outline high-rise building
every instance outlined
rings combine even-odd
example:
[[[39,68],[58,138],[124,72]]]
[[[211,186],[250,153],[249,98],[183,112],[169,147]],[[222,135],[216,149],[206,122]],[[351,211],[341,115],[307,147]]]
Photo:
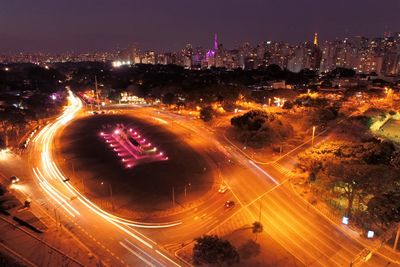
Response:
[[[314,39],[313,42],[314,46],[318,46],[318,34],[317,31],[314,35]]]
[[[140,50],[137,44],[135,43],[130,46],[130,61],[134,64],[139,64],[141,63],[141,59]]]

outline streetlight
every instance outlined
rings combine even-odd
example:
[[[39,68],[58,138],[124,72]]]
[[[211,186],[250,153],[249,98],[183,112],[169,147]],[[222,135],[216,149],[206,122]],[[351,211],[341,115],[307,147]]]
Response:
[[[189,187],[190,188],[191,187],[191,183],[186,184],[185,182],[184,189],[184,195],[186,200],[187,192],[187,188]]]
[[[111,183],[108,183],[110,197],[112,209],[114,211],[113,195],[112,187]],[[101,185],[104,185],[104,183],[105,182],[101,181]]]
[[[314,142],[315,134],[316,126],[313,126],[312,131],[312,146],[314,146]]]

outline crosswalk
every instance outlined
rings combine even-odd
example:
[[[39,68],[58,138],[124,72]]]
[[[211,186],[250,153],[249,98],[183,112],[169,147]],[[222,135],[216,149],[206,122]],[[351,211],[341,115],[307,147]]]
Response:
[[[184,247],[187,244],[181,243],[171,243],[163,245],[163,248],[173,253]]]
[[[296,175],[294,171],[293,173],[293,169],[289,169],[276,162],[272,162],[274,163],[270,163],[270,166],[274,167],[274,168],[286,177],[288,178],[292,177]]]
[[[215,228],[211,230],[208,234],[216,235],[222,237],[227,235],[237,230],[251,227],[251,226],[253,222],[251,219],[244,210],[242,210],[236,214],[231,218],[227,221]]]

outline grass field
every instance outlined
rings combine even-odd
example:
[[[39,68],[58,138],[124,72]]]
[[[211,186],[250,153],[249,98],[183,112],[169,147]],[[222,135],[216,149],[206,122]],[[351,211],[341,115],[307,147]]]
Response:
[[[172,188],[174,188],[176,200],[183,199],[185,184],[191,199],[201,197],[212,185],[212,176],[206,163],[201,156],[177,137],[158,125],[148,123],[127,115],[96,115],[80,119],[74,122],[62,132],[57,146],[60,146],[61,155],[59,155],[61,165],[71,171],[72,165],[76,176],[71,179],[82,188],[84,183],[86,195],[99,199],[108,199],[110,195],[109,184],[111,184],[114,201],[119,208],[131,209],[139,211],[151,211],[167,209],[172,206]],[[99,134],[108,125],[113,126],[120,123],[139,130],[143,136],[167,155],[169,159],[165,161],[152,162],[139,165],[130,169],[126,168],[114,151],[106,144]]]

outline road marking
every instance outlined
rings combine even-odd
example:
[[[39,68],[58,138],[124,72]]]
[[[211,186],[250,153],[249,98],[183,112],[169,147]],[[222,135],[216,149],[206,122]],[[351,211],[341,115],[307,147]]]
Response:
[[[154,261],[161,265],[162,266],[166,266],[160,262],[149,254],[136,245],[131,242],[127,239],[125,239],[125,241],[135,248],[137,249],[150,258]]]
[[[172,263],[177,266],[182,266],[178,264],[173,261],[163,254],[157,250],[155,250],[155,252],[163,257]]]
[[[121,241],[119,242],[121,246],[122,246],[130,252],[140,259],[148,265],[154,267],[156,266],[154,265],[150,262],[144,258],[139,254],[127,246],[122,242]]]
[[[272,181],[276,184],[278,185],[279,183],[278,181],[274,179],[271,175],[264,171],[264,170],[251,160],[249,160],[249,163],[252,165],[266,176]]]

